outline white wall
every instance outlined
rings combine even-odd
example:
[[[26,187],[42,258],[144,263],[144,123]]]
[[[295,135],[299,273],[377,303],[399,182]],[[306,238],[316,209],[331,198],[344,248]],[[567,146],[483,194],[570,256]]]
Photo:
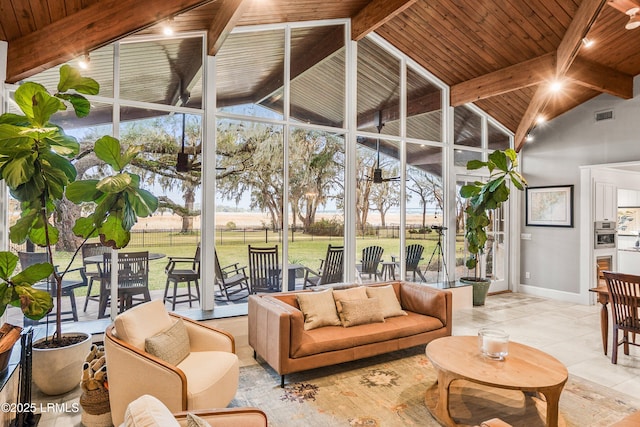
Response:
[[[521,153],[522,170],[530,187],[553,185],[574,185],[574,228],[538,227],[527,227],[525,223],[525,201],[521,205],[522,233],[531,234],[531,240],[521,240],[520,281],[519,291],[570,301],[584,302],[586,285],[580,279],[580,255],[581,245],[592,245],[587,234],[580,234],[581,220],[581,191],[590,190],[581,188],[581,166],[640,161],[640,98],[638,94],[640,83],[640,76],[636,76],[634,83],[634,98],[626,100],[608,95],[600,95],[534,130],[534,141],[526,143]],[[614,120],[595,122],[595,112],[610,109],[614,110]],[[530,272],[530,279],[525,278],[526,272]]]

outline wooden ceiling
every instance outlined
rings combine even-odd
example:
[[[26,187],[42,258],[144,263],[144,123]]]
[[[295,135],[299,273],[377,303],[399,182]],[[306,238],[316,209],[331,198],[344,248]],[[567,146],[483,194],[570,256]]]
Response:
[[[633,76],[640,74],[640,29],[625,30],[629,17],[624,12],[640,0],[504,0],[499,2],[470,0],[297,0],[0,0],[0,38],[9,42],[8,53],[7,82],[15,82],[135,33],[160,31],[158,24],[172,17],[176,31],[207,30],[209,54],[215,55],[223,46],[232,29],[236,26],[352,17],[352,40],[360,40],[373,30],[451,87],[451,104],[455,107],[472,101],[516,134],[516,148],[521,147],[540,114],[551,119],[603,92],[626,99],[633,97]],[[324,58],[339,50],[343,43],[331,43],[326,33],[310,51]],[[550,81],[560,78],[564,83],[563,91],[556,93],[549,92]],[[593,41],[593,46],[586,48],[581,41],[586,37]],[[301,65],[296,73],[303,74],[310,66]]]

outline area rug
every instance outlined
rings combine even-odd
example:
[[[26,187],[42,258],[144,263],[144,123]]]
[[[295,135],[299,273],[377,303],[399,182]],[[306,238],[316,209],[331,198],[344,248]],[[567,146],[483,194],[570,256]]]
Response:
[[[280,388],[280,376],[264,362],[241,368],[239,389],[230,407],[254,406],[261,409],[267,414],[270,426],[320,426],[324,427],[341,426],[439,426],[431,416],[424,403],[425,391],[436,379],[435,371],[424,354],[423,348],[417,347],[344,364],[287,375],[285,388]],[[607,426],[640,408],[640,400],[571,375],[561,395],[560,412],[566,426]],[[509,421],[513,426],[533,427],[530,421],[520,421],[512,416]]]

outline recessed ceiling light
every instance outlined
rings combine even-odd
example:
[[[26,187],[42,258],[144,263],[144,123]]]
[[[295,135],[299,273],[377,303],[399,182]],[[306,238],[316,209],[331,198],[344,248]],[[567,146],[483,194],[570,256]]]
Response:
[[[526,138],[525,139],[526,142],[530,142],[534,140],[534,138],[531,134],[527,134]]]
[[[546,118],[542,115],[539,115],[536,120],[537,125],[538,124],[541,124],[546,122]]]

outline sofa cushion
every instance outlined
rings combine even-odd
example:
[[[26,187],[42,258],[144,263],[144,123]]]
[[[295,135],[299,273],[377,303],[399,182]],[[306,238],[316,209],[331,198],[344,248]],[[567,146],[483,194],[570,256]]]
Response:
[[[176,367],[184,372],[187,380],[187,410],[217,407],[226,407],[233,398],[238,387],[239,371],[238,357],[233,353],[218,351],[203,351],[199,352],[192,352]]]
[[[118,338],[139,349],[144,351],[145,339],[163,331],[172,326],[173,322],[166,309],[162,300],[154,300],[134,307],[118,315],[114,321],[116,334]]]
[[[384,318],[380,306],[380,301],[376,298],[364,298],[366,299],[344,300],[342,302],[342,310],[341,315],[342,325],[345,327],[351,327],[364,324],[384,322]]]
[[[402,308],[399,302],[394,289],[392,285],[386,286],[371,286],[366,288],[366,292],[369,298],[376,298],[380,301],[380,305],[383,317],[386,318],[398,316],[405,316],[407,314]]]
[[[407,316],[401,316],[385,319],[385,323],[378,323],[368,324],[347,328],[331,326],[316,329],[303,332],[300,346],[293,352],[292,357],[297,358],[330,351],[342,350],[348,348],[406,337],[439,329],[445,326],[439,319],[429,316],[422,315],[407,311]]]
[[[190,347],[189,336],[186,327],[181,319],[178,319],[173,325],[164,331],[153,336],[145,339],[145,351],[173,365],[177,365],[189,355],[190,351]]]
[[[338,314],[341,321],[344,326],[344,320],[342,316],[342,301],[349,300],[359,300],[368,298],[367,292],[364,286],[359,286],[351,288],[338,290],[333,289],[333,295]]]
[[[297,295],[298,303],[303,314],[304,318],[304,330],[309,330],[325,326],[330,326],[341,325],[337,312],[335,302],[333,296],[332,289],[326,289],[328,290],[317,292],[301,293]]]
[[[144,395],[132,401],[128,406],[125,413],[123,426],[126,427],[179,427],[179,424],[174,417],[169,409],[161,402],[156,398],[150,395]]]

